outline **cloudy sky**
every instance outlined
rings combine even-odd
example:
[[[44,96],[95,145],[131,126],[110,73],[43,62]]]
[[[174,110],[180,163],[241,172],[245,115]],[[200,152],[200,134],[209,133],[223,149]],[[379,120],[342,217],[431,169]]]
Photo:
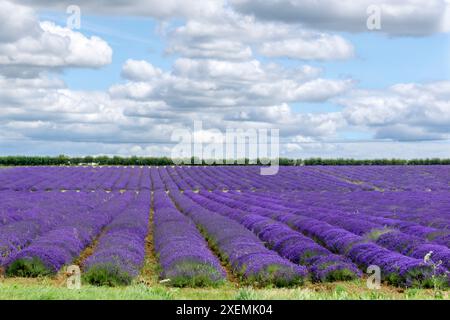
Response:
[[[361,0],[357,1],[305,0],[97,0],[68,1],[62,0],[0,0],[0,155],[16,154],[39,155],[170,155],[174,142],[170,139],[175,129],[192,128],[194,120],[202,120],[206,138],[209,129],[254,128],[280,129],[282,155],[302,158],[314,156],[367,158],[386,157],[450,157],[450,5],[446,0]],[[81,11],[79,30],[67,9],[70,5],[77,5]],[[379,11],[380,29],[369,29],[367,23],[373,27]]]

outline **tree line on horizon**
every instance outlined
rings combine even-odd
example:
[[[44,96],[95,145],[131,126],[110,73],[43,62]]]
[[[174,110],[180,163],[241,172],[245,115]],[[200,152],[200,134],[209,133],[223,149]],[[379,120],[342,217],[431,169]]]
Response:
[[[0,156],[0,166],[51,166],[102,165],[131,165],[144,166],[153,165],[158,166],[179,164],[176,160],[166,157],[140,157],[134,156],[128,157],[112,156],[114,157],[104,156],[96,156],[70,157],[62,154],[58,156]],[[450,159],[433,158],[419,159],[354,159],[338,158],[334,159],[324,158],[294,159],[286,158],[279,158],[279,165],[284,166],[300,166],[323,165],[450,165]],[[220,162],[211,163],[211,161],[192,158],[190,159],[185,159],[184,164],[193,165],[262,165],[268,162],[260,159],[256,161],[250,161],[249,159],[231,160],[223,160]]]

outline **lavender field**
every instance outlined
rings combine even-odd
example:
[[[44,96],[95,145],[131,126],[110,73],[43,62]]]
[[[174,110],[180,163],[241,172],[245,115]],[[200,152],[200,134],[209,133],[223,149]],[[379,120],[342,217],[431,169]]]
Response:
[[[204,167],[168,167],[21,167],[2,169],[0,173],[0,266],[5,277],[53,277],[64,271],[67,265],[80,265],[84,282],[99,285],[126,285],[147,276],[143,270],[147,260],[155,259],[158,279],[170,286],[183,287],[214,286],[233,281],[241,285],[294,287],[306,284],[353,280],[367,277],[367,267],[374,266],[380,267],[383,283],[398,287],[419,287],[448,286],[450,263],[450,166],[340,166],[282,167],[276,176],[260,176],[258,167],[248,166]]]

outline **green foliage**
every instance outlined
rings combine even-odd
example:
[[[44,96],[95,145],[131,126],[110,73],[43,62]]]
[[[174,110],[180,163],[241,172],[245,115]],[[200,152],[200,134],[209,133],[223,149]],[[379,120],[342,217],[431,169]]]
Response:
[[[48,269],[40,259],[35,257],[31,259],[20,259],[16,260],[7,267],[6,274],[9,277],[33,277],[46,276],[52,274],[52,271]]]
[[[321,254],[322,253],[318,250],[317,249],[313,250],[306,250],[303,254],[299,259],[299,261],[295,261],[295,262],[300,264],[301,265],[305,265],[306,262],[311,258],[317,255]]]
[[[365,237],[369,240],[372,241],[376,241],[380,238],[379,237],[387,233],[392,232],[392,229],[387,228],[383,228],[381,229],[374,229],[370,231],[372,232],[367,233]]]
[[[104,156],[92,157],[94,156],[78,157],[69,157],[62,155],[57,157],[39,156],[12,156],[0,157],[0,166],[58,166],[89,165],[93,164],[98,165],[134,165],[138,166],[145,165],[173,165],[173,161],[166,157],[138,157],[134,156],[130,157],[120,157],[116,156],[112,157]]]
[[[242,277],[246,270],[245,269],[245,265],[240,272],[241,277],[241,282],[245,284],[252,285],[256,287],[266,288],[275,287],[292,287],[299,286],[303,285],[306,279],[300,276],[296,275],[292,277],[288,276],[285,272],[289,272],[288,268],[277,265],[270,265],[264,269],[259,271],[258,274],[249,275],[245,278]]]
[[[334,290],[333,295],[334,299],[339,300],[345,300],[349,298],[349,294],[346,289],[342,286],[341,285],[337,285]]]
[[[336,270],[327,273],[325,278],[320,280],[323,282],[347,281],[353,280],[358,278],[358,276],[352,271],[348,269],[338,269],[340,270]]]
[[[113,264],[103,264],[97,265],[91,267],[88,271],[83,274],[83,280],[90,284],[98,286],[107,286],[114,287],[126,285],[130,285],[132,281],[132,276],[127,273],[122,271],[119,267]]]
[[[235,300],[255,300],[259,299],[257,292],[251,288],[241,288],[243,289],[239,289],[239,290],[235,297]]]
[[[173,165],[180,162],[166,157],[139,157],[135,156],[127,157],[112,156],[114,157],[102,156],[69,157],[64,155],[60,155],[56,157],[42,156],[6,156],[0,157],[0,166],[60,166],[89,165],[93,164],[105,166],[111,165],[160,166]],[[450,165],[450,159],[440,159],[436,158],[430,159],[414,159],[410,160],[398,159],[371,159],[361,160],[337,158],[339,159],[324,159],[320,158],[300,159],[279,158],[278,162],[280,166],[289,166],[342,165],[434,165]],[[252,161],[249,159],[227,159],[215,160],[193,158],[183,159],[182,164],[199,165],[261,165],[264,163],[268,163],[268,159],[257,159]]]
[[[170,280],[169,285],[176,287],[214,287],[220,284],[225,283],[221,276],[214,267],[205,264],[201,264],[197,262],[186,261],[182,263],[177,263],[173,269],[168,271],[166,277]]]

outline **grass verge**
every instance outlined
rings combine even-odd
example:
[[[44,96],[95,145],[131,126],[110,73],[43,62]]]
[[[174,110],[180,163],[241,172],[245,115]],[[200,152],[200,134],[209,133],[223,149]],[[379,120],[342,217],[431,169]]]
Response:
[[[436,297],[432,289],[406,289],[396,288],[384,285],[378,290],[371,290],[367,288],[363,280],[322,284],[307,284],[301,287],[293,288],[255,288],[249,287],[239,288],[230,282],[214,288],[175,288],[157,284],[151,286],[136,282],[130,286],[124,287],[98,287],[84,284],[80,290],[71,290],[66,288],[64,283],[53,278],[43,277],[32,279],[28,278],[0,279],[0,300],[11,299],[40,300],[73,300],[79,299],[96,300],[100,299],[105,300],[185,300],[260,300],[272,299],[279,300],[386,300],[449,299],[448,291]]]

